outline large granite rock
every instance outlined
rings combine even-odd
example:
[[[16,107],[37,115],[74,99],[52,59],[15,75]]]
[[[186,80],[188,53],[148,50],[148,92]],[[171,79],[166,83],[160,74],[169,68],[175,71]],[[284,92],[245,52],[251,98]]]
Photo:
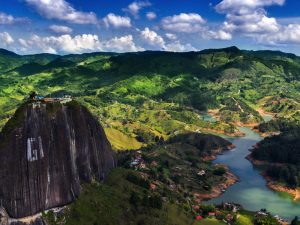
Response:
[[[93,180],[102,180],[115,165],[115,158],[111,146],[106,137],[102,127],[86,108],[73,101],[63,105],[60,103],[49,103],[29,102],[22,105],[17,111],[15,115],[4,128],[0,137],[0,206],[3,207],[11,218],[20,218],[30,216],[38,213],[44,210],[68,204],[75,200],[81,191],[80,182],[90,182]]]

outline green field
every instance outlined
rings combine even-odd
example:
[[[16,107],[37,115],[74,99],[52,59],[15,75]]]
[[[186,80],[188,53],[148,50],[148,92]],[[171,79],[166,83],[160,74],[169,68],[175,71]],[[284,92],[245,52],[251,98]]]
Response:
[[[205,219],[201,221],[195,223],[195,225],[222,225],[227,224],[223,222],[216,219],[212,219],[208,218],[209,219]]]

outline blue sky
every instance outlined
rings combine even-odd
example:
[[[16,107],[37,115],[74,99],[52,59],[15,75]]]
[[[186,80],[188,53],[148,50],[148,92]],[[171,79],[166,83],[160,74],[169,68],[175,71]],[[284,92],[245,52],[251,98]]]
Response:
[[[148,0],[135,1],[129,0],[89,0],[85,1],[79,0],[0,0],[0,48],[5,48],[21,54],[28,54],[45,52],[59,54],[78,53],[98,51],[112,51],[121,52],[151,50],[184,51],[194,51],[209,48],[217,48],[235,45],[243,49],[269,49],[295,53],[300,55],[300,0]]]

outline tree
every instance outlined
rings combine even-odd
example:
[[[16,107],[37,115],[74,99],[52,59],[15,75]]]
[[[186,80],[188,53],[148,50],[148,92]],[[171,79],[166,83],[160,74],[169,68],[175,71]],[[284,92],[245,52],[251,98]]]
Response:
[[[32,101],[33,100],[36,98],[37,94],[34,90],[33,92],[30,93],[29,97]]]
[[[150,200],[150,206],[154,208],[161,209],[162,207],[162,200],[160,195],[156,194],[152,196],[151,196],[149,200]]]
[[[291,225],[300,225],[300,223],[298,219],[298,216],[297,216],[291,221]]]
[[[223,167],[218,167],[213,170],[213,174],[218,176],[222,176],[226,173],[226,169]]]
[[[269,215],[268,216],[258,217],[256,218],[255,223],[257,225],[278,225],[280,224],[273,216]]]
[[[137,206],[140,201],[140,198],[137,192],[133,191],[131,193],[130,199],[130,203],[135,206]]]

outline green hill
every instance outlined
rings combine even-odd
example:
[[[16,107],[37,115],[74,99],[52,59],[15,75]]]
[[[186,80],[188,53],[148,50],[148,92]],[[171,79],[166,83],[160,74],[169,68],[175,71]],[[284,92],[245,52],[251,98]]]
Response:
[[[292,54],[268,51],[244,51],[234,47],[222,49],[211,49],[198,52],[177,53],[150,51],[135,53],[94,53],[62,56],[46,54],[23,56],[4,50],[0,50],[0,127],[4,125],[16,108],[31,91],[35,91],[44,96],[69,94],[75,97],[97,115],[102,124],[107,127],[109,131],[117,131],[122,133],[126,139],[131,140],[136,138],[138,130],[142,129],[148,134],[167,138],[176,132],[187,131],[194,132],[198,130],[209,132],[218,132],[230,134],[237,134],[236,124],[252,124],[261,123],[263,119],[256,110],[261,107],[266,111],[277,113],[279,117],[294,119],[299,118],[300,80],[300,58]],[[221,118],[221,122],[206,121],[201,119],[200,111],[206,111],[214,108],[217,117]],[[119,142],[114,145],[119,147]]]

